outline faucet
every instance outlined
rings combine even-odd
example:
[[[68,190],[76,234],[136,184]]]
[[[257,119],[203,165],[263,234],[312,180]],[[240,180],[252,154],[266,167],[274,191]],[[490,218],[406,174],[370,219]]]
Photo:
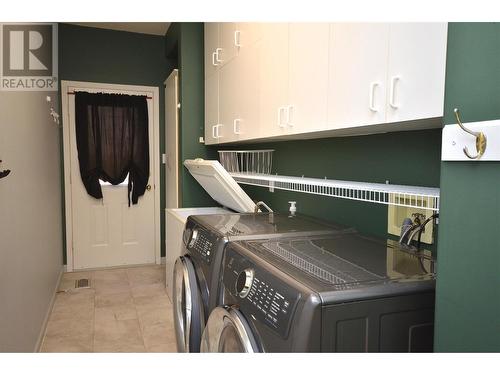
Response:
[[[439,213],[435,213],[419,225],[409,236],[407,243],[407,245],[410,245],[413,239],[418,232],[417,249],[421,248],[420,247],[421,239],[421,235],[427,223],[438,218],[439,217]]]
[[[402,244],[406,242],[406,238],[413,232],[418,228],[420,227],[421,223],[421,218],[425,219],[425,215],[419,213],[415,213],[411,215],[414,217],[414,221],[408,218],[406,218],[403,222],[402,228],[402,232],[400,236],[399,243]],[[407,242],[408,246],[411,242],[411,240],[410,240]]]
[[[262,201],[260,201],[255,204],[254,213],[257,213],[259,211],[259,207],[264,207],[269,213],[273,213],[273,211],[267,204]]]

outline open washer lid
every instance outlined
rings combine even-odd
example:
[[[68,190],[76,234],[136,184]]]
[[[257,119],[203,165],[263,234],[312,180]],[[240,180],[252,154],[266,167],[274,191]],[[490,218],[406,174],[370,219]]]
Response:
[[[252,200],[222,166],[217,160],[206,160],[198,158],[194,160],[190,159],[183,161],[186,167],[198,182],[208,193],[213,199],[222,205],[240,213],[247,212],[254,212],[255,204]]]

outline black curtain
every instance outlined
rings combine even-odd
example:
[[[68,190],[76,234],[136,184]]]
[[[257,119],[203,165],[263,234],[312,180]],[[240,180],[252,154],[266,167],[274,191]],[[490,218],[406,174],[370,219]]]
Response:
[[[137,96],[114,94],[75,92],[75,113],[76,135],[80,172],[83,183],[89,195],[98,199],[102,199],[102,193],[99,178],[114,185],[121,184],[129,173],[128,192],[129,203],[137,204],[138,198],[144,194],[149,177],[149,144],[147,98],[143,96]]]

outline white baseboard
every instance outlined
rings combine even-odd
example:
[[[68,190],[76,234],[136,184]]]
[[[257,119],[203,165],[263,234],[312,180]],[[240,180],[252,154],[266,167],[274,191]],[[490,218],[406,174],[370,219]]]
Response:
[[[166,264],[166,257],[161,257],[161,264],[164,265]]]
[[[55,300],[62,276],[66,269],[64,264],[61,268],[56,284],[54,288],[52,296],[42,325],[38,339],[35,345],[34,352],[40,352],[42,345],[45,333],[46,328],[52,311]]]

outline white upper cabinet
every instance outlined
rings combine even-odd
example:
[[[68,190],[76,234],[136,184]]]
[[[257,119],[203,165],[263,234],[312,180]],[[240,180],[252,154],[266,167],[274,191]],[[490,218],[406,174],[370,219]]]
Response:
[[[443,117],[447,35],[447,23],[400,23],[390,25],[389,40],[388,79],[388,99],[387,122],[396,122],[437,117]]]
[[[289,48],[288,55],[288,96],[286,113],[287,119],[288,133],[301,133],[327,129],[327,114],[329,43],[329,23],[290,23],[289,27],[288,44]]]
[[[385,122],[386,110],[386,87],[389,25],[381,23],[376,24],[362,23],[337,23],[330,26],[330,45],[328,107],[328,128],[334,129],[375,124]]]
[[[331,28],[330,66],[329,81],[328,118],[329,129],[351,128],[368,125],[400,122],[438,117],[443,115],[447,31],[447,25],[442,23],[364,24],[334,23]]]
[[[262,25],[262,34],[260,60],[259,65],[254,68],[261,70],[260,75],[261,80],[260,85],[260,106],[261,136],[266,137],[288,134],[287,116],[288,100],[288,24],[284,23],[266,23]]]
[[[400,24],[378,23],[205,23],[205,143],[211,144],[277,137],[293,137],[300,134],[312,133],[316,136],[344,135],[404,130],[435,126],[437,122],[421,121],[408,123],[408,121],[436,118],[443,116],[447,31],[446,23],[410,23]]]

